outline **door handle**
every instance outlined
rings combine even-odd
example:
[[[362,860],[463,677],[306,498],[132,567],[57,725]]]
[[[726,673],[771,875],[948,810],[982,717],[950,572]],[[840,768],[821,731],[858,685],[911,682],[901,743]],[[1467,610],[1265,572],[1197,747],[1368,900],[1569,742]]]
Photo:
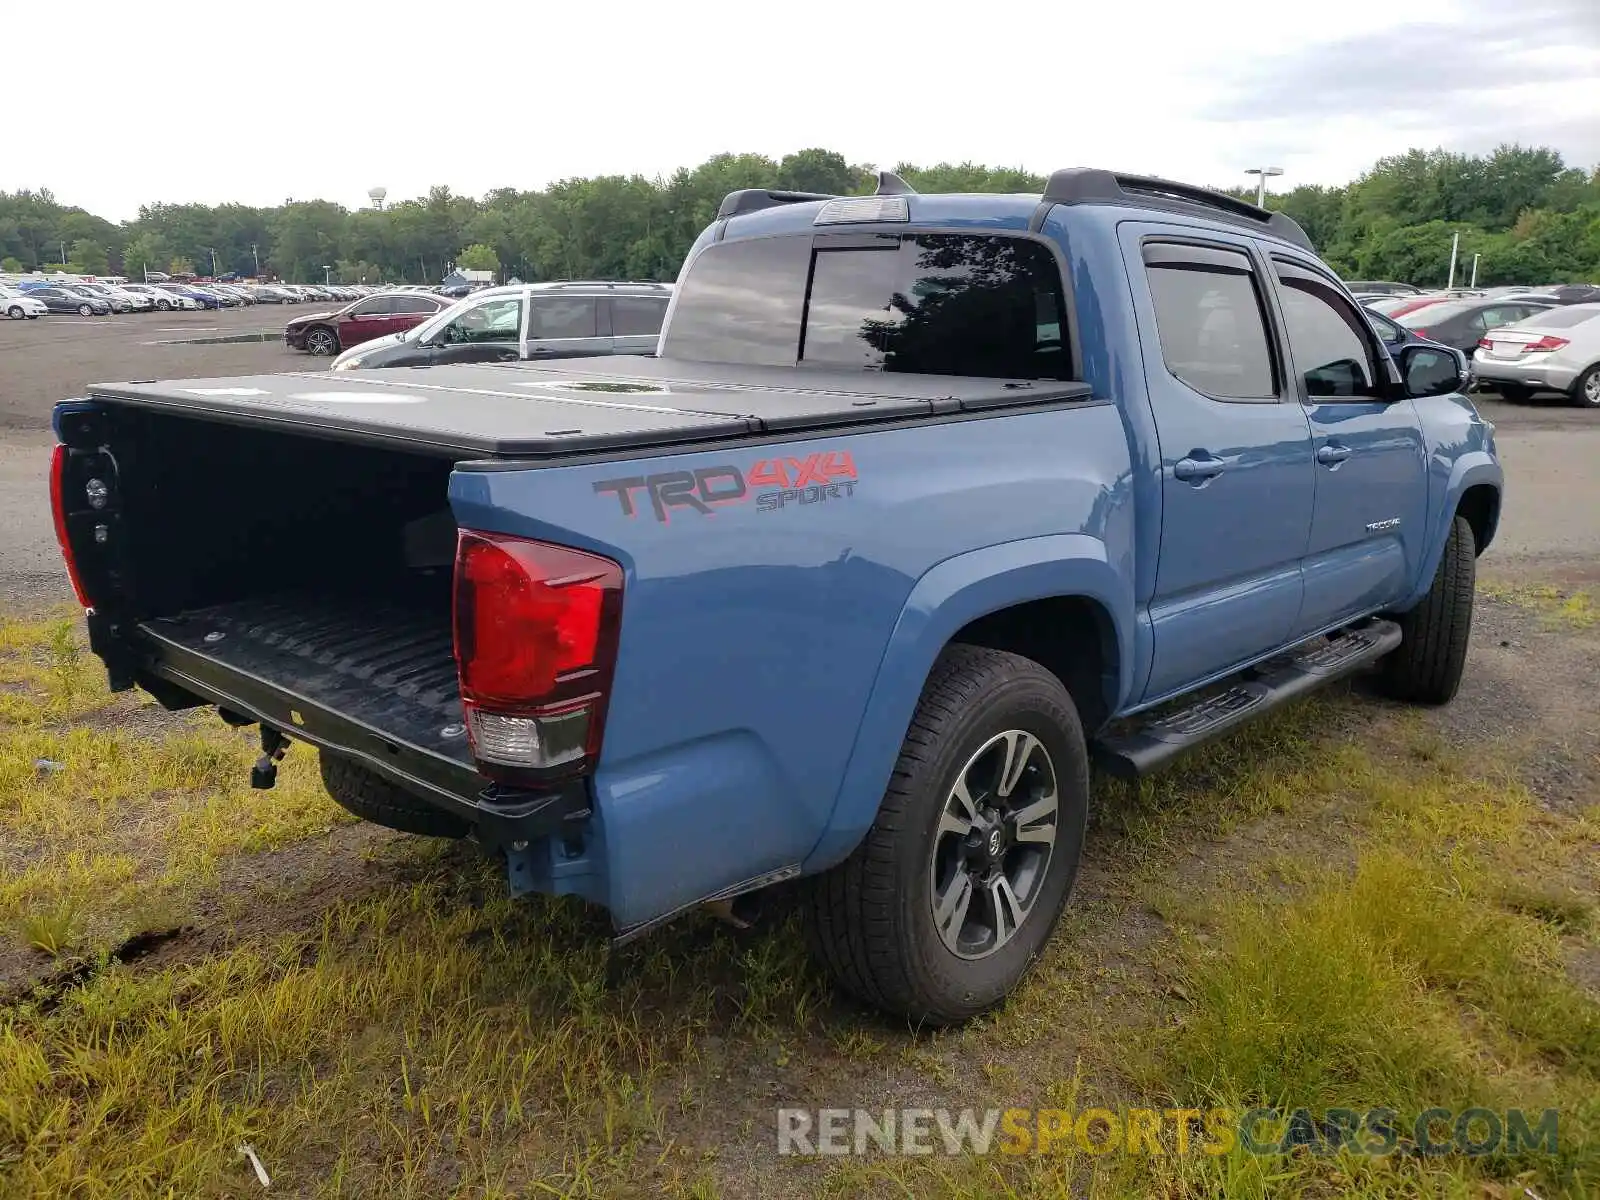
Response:
[[[1196,483],[1202,483],[1221,473],[1225,466],[1224,460],[1208,456],[1203,458],[1187,457],[1176,461],[1173,470],[1175,479]]]
[[[1336,467],[1350,457],[1351,451],[1348,447],[1332,444],[1324,444],[1317,449],[1315,457],[1319,463],[1332,467]]]

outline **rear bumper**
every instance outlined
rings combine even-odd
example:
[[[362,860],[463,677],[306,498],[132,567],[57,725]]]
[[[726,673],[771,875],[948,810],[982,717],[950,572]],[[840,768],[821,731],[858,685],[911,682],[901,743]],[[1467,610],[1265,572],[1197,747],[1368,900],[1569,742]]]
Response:
[[[1566,391],[1571,388],[1578,374],[1578,369],[1557,363],[1535,361],[1523,362],[1490,358],[1479,351],[1473,355],[1474,376],[1482,383],[1504,383],[1545,390]]]

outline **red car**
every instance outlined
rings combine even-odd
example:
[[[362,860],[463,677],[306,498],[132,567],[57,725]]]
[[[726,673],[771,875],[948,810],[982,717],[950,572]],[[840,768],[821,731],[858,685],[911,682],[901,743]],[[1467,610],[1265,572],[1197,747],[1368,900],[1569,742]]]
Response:
[[[448,298],[420,292],[388,292],[365,297],[335,311],[315,313],[297,317],[286,326],[283,339],[289,348],[305,351],[315,356],[331,356],[350,346],[411,328],[454,302]]]

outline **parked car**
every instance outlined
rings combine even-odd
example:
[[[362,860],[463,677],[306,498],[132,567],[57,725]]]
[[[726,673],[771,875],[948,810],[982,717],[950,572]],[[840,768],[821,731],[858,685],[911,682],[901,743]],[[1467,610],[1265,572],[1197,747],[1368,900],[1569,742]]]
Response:
[[[73,292],[62,286],[43,286],[29,289],[27,295],[44,303],[51,312],[75,313],[85,316],[110,314],[112,310],[108,301],[85,293]]]
[[[1394,321],[1423,338],[1449,346],[1469,356],[1473,354],[1479,341],[1488,329],[1514,323],[1552,306],[1548,301],[1488,299],[1475,298],[1445,301],[1391,316]]]
[[[0,311],[11,320],[34,319],[48,314],[49,308],[42,300],[9,286],[0,286]]]
[[[669,284],[616,282],[565,282],[506,286],[482,290],[452,305],[409,330],[370,341],[340,354],[331,366],[334,370],[430,365],[439,363],[538,360],[613,354],[654,354],[671,292]]]
[[[148,297],[123,291],[119,288],[97,283],[80,283],[71,286],[70,290],[95,296],[105,300],[111,305],[114,312],[149,311],[153,309],[153,304]]]
[[[147,283],[130,283],[123,285],[125,289],[136,294],[143,294],[150,298],[155,309],[162,311],[177,309],[197,309],[201,307],[198,301],[169,290],[166,285]]]
[[[1460,358],[1463,372],[1470,372],[1471,360],[1469,355],[1460,350],[1421,336],[1392,319],[1380,313],[1368,311],[1367,319],[1392,357],[1398,360],[1400,353],[1406,346],[1421,345],[1440,350],[1447,350]]]
[[[1600,302],[1600,284],[1570,284],[1550,289],[1550,294],[1557,304],[1583,304]]]
[[[273,285],[256,285],[252,290],[257,303],[278,304],[288,304],[299,303],[300,297],[285,288]]]
[[[232,724],[259,723],[262,752],[251,783],[267,788],[291,736],[318,748],[327,790],[358,816],[416,833],[466,837],[505,863],[512,892],[573,892],[608,907],[621,937],[635,937],[704,903],[755,904],[768,885],[812,875],[800,898],[812,945],[846,990],[915,1024],[961,1022],[999,1003],[1040,956],[1072,889],[1084,840],[1092,755],[1112,771],[1141,776],[1319,686],[1373,665],[1391,696],[1433,705],[1454,697],[1467,659],[1477,556],[1494,540],[1503,481],[1492,430],[1463,394],[1458,356],[1409,345],[1391,362],[1343,287],[1287,216],[1174,182],[1072,169],[1052,174],[1041,195],[914,195],[889,176],[869,198],[735,191],[687,254],[655,357],[429,368],[426,379],[275,373],[194,392],[192,382],[97,384],[56,408],[51,497],[70,573],[115,691],[141,684],[169,708],[218,705]]]
[[[1353,293],[1369,293],[1401,296],[1422,294],[1424,289],[1408,284],[1386,281],[1346,281],[1345,286]]]
[[[191,285],[169,283],[157,285],[170,295],[194,302],[195,306],[204,309],[221,309],[224,305],[221,298]]]
[[[1479,381],[1512,402],[1525,401],[1538,392],[1563,392],[1578,407],[1600,408],[1600,302],[1552,307],[1509,325],[1488,329],[1474,352],[1475,373]]]
[[[284,341],[289,348],[303,350],[314,356],[335,356],[343,349],[415,326],[448,306],[448,302],[441,297],[395,295],[366,297],[333,311],[322,311],[295,318],[285,326]]]

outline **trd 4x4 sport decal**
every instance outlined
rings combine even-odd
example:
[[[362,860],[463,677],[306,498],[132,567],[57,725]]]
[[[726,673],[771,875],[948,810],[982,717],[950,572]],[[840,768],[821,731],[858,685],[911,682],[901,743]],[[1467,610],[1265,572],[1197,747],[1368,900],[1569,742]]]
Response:
[[[850,451],[813,453],[803,458],[787,457],[756,460],[747,473],[737,465],[731,464],[603,480],[593,483],[595,493],[616,495],[624,516],[633,517],[637,514],[636,493],[643,492],[658,522],[668,522],[673,508],[685,508],[706,516],[717,506],[744,503],[753,497],[758,511],[771,512],[791,507],[851,497],[858,477]]]

